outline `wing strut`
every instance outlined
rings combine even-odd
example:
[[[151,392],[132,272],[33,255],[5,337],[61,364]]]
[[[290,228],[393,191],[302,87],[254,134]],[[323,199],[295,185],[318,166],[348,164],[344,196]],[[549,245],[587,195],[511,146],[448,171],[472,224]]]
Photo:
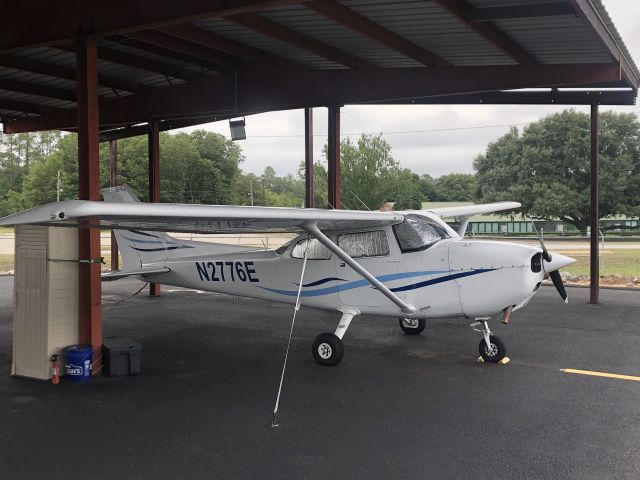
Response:
[[[417,312],[416,307],[405,302],[392,292],[381,282],[371,274],[319,230],[316,224],[308,224],[303,227],[316,238],[325,246],[370,283],[374,287],[400,308],[403,313],[408,314],[412,314]]]

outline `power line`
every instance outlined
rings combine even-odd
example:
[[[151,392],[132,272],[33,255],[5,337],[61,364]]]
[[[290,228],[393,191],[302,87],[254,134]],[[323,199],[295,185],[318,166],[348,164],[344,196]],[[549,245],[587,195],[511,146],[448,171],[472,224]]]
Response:
[[[436,129],[413,130],[397,131],[391,131],[387,132],[381,131],[370,132],[348,133],[341,133],[341,136],[379,135],[411,134],[426,133],[432,133],[452,131],[472,130],[477,129],[499,128],[519,126],[527,125],[532,122],[526,122],[522,123],[516,123],[502,124],[461,127],[456,127]],[[293,134],[289,135],[250,135],[251,138],[289,138],[304,137],[304,134]],[[314,137],[327,137],[329,134],[313,134]]]

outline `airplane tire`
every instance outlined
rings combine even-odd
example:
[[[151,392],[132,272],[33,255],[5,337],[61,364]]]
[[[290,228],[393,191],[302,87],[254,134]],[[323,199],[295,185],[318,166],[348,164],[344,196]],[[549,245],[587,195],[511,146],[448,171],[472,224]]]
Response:
[[[413,319],[407,320],[403,318],[399,318],[399,324],[404,333],[410,335],[417,335],[421,333],[425,329],[426,325],[426,321],[423,319],[419,319],[417,320]],[[413,323],[417,321],[417,325],[411,325],[409,322]]]
[[[340,363],[344,355],[344,346],[342,340],[332,333],[322,333],[316,337],[312,345],[312,353],[314,358],[319,364],[327,366],[334,366]]]
[[[506,348],[503,343],[498,337],[492,335],[488,338],[490,338],[491,349],[488,349],[484,338],[480,341],[479,348],[479,352],[483,359],[487,362],[496,363],[503,359],[506,355]]]

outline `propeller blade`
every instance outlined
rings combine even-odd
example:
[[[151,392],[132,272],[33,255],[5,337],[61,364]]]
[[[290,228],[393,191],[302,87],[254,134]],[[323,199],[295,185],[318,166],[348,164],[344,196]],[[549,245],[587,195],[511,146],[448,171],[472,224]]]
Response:
[[[542,236],[540,236],[539,241],[540,239],[540,243],[542,250],[542,254],[543,258],[546,262],[550,262],[552,261],[552,257],[551,255],[546,248]]]
[[[561,275],[559,270],[555,270],[551,272],[550,271],[549,275],[552,281],[558,292],[566,304],[568,302],[568,296],[565,289]]]

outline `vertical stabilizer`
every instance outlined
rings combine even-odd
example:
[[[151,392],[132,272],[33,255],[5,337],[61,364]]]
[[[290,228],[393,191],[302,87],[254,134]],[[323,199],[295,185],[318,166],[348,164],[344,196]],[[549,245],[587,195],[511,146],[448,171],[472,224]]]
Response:
[[[122,271],[137,270],[147,265],[165,260],[177,250],[194,248],[162,232],[137,230],[131,229],[129,230],[113,230],[123,262]],[[128,185],[104,188],[102,192],[104,201],[108,202],[131,203],[139,202],[138,198]]]

